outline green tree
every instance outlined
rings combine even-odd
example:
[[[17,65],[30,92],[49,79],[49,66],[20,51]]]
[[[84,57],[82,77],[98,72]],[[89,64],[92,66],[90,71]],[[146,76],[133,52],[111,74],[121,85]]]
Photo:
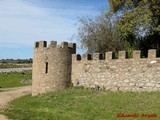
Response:
[[[114,14],[118,14],[120,17],[118,24],[119,29],[121,32],[123,37],[130,41],[129,42],[129,43],[139,47],[139,49],[146,50],[152,48],[160,49],[160,39],[159,41],[160,35],[160,0],[109,0],[110,8],[110,10],[107,15]],[[131,42],[130,39],[129,40],[131,34],[131,36],[136,36],[135,39],[131,39]]]
[[[82,47],[87,49],[88,51],[88,53],[92,53],[97,52],[103,53],[107,51],[113,51],[115,52],[123,49],[124,48],[122,38],[121,40],[121,35],[119,31],[117,26],[118,16],[114,15],[106,16],[105,13],[102,13],[101,15],[91,19],[92,18],[84,17],[80,18],[79,23],[80,21],[80,26],[78,30],[78,37],[81,43]]]

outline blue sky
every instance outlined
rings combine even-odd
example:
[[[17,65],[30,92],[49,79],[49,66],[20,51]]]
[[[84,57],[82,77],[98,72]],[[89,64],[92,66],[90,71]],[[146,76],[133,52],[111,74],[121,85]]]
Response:
[[[106,9],[108,6],[107,0],[0,0],[0,59],[13,58],[15,59],[20,58],[31,58],[33,55],[33,47],[35,41],[45,40],[49,43],[51,40],[55,40],[59,43],[63,41],[71,42],[75,42],[77,43],[76,39],[71,40],[76,34],[78,26],[78,17],[85,16],[93,17],[99,14],[101,9]],[[77,53],[82,53],[82,51],[78,49]]]

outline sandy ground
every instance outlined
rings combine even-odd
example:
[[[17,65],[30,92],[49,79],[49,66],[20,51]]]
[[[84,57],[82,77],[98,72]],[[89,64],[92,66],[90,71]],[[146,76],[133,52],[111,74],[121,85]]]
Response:
[[[20,72],[30,70],[32,70],[32,68],[8,68],[6,69],[0,69],[0,72]]]
[[[31,92],[31,86],[25,86],[23,87],[9,88],[4,89],[0,89],[0,110],[2,110],[8,107],[8,103],[13,100],[19,97],[23,96],[27,94],[30,94]],[[6,116],[2,115],[0,115],[0,120],[8,120]]]
[[[0,115],[0,120],[8,120],[8,118],[6,116],[2,115]]]

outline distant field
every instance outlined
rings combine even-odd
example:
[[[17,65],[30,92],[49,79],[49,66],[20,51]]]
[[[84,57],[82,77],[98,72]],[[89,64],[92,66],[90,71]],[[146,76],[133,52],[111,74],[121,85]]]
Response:
[[[16,72],[4,73],[0,73],[0,88],[16,87],[21,86],[29,85],[32,83],[21,83],[21,80],[27,79],[31,79],[32,75],[32,72],[30,71],[26,71],[22,72]]]
[[[32,58],[28,59],[1,59],[0,62],[0,69],[3,68],[18,68],[31,67],[32,65]]]
[[[33,97],[30,95],[20,98],[16,100],[11,103],[10,108],[3,112],[3,114],[8,115],[10,119],[15,120],[149,120],[147,119],[154,120],[160,120],[160,92],[144,92],[140,93],[128,92],[113,92],[101,91],[89,90],[81,88],[70,88],[65,90],[51,93],[44,94],[39,96]],[[129,114],[137,114],[138,116],[139,117],[125,118],[118,117],[116,116],[120,113]]]
[[[25,68],[32,67],[32,64],[23,64],[9,63],[0,63],[0,69],[7,68]]]
[[[28,58],[30,59],[0,59],[0,63],[15,63],[13,64],[17,63],[15,64],[19,63],[17,64],[24,63],[32,63],[32,58]]]

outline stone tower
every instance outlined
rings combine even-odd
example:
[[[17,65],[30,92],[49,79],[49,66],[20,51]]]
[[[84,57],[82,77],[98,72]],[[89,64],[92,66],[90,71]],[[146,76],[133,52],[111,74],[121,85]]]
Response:
[[[60,46],[59,44],[57,47],[57,42],[55,41],[51,41],[50,45],[47,47],[47,42],[45,41],[41,41],[39,42],[35,42],[34,53],[33,62],[32,81],[32,96],[47,92],[48,91],[55,91],[53,90],[63,89],[68,86],[71,82],[71,70],[72,54],[75,54],[76,52],[76,45],[75,43],[71,43],[69,44],[66,42],[62,42]]]

